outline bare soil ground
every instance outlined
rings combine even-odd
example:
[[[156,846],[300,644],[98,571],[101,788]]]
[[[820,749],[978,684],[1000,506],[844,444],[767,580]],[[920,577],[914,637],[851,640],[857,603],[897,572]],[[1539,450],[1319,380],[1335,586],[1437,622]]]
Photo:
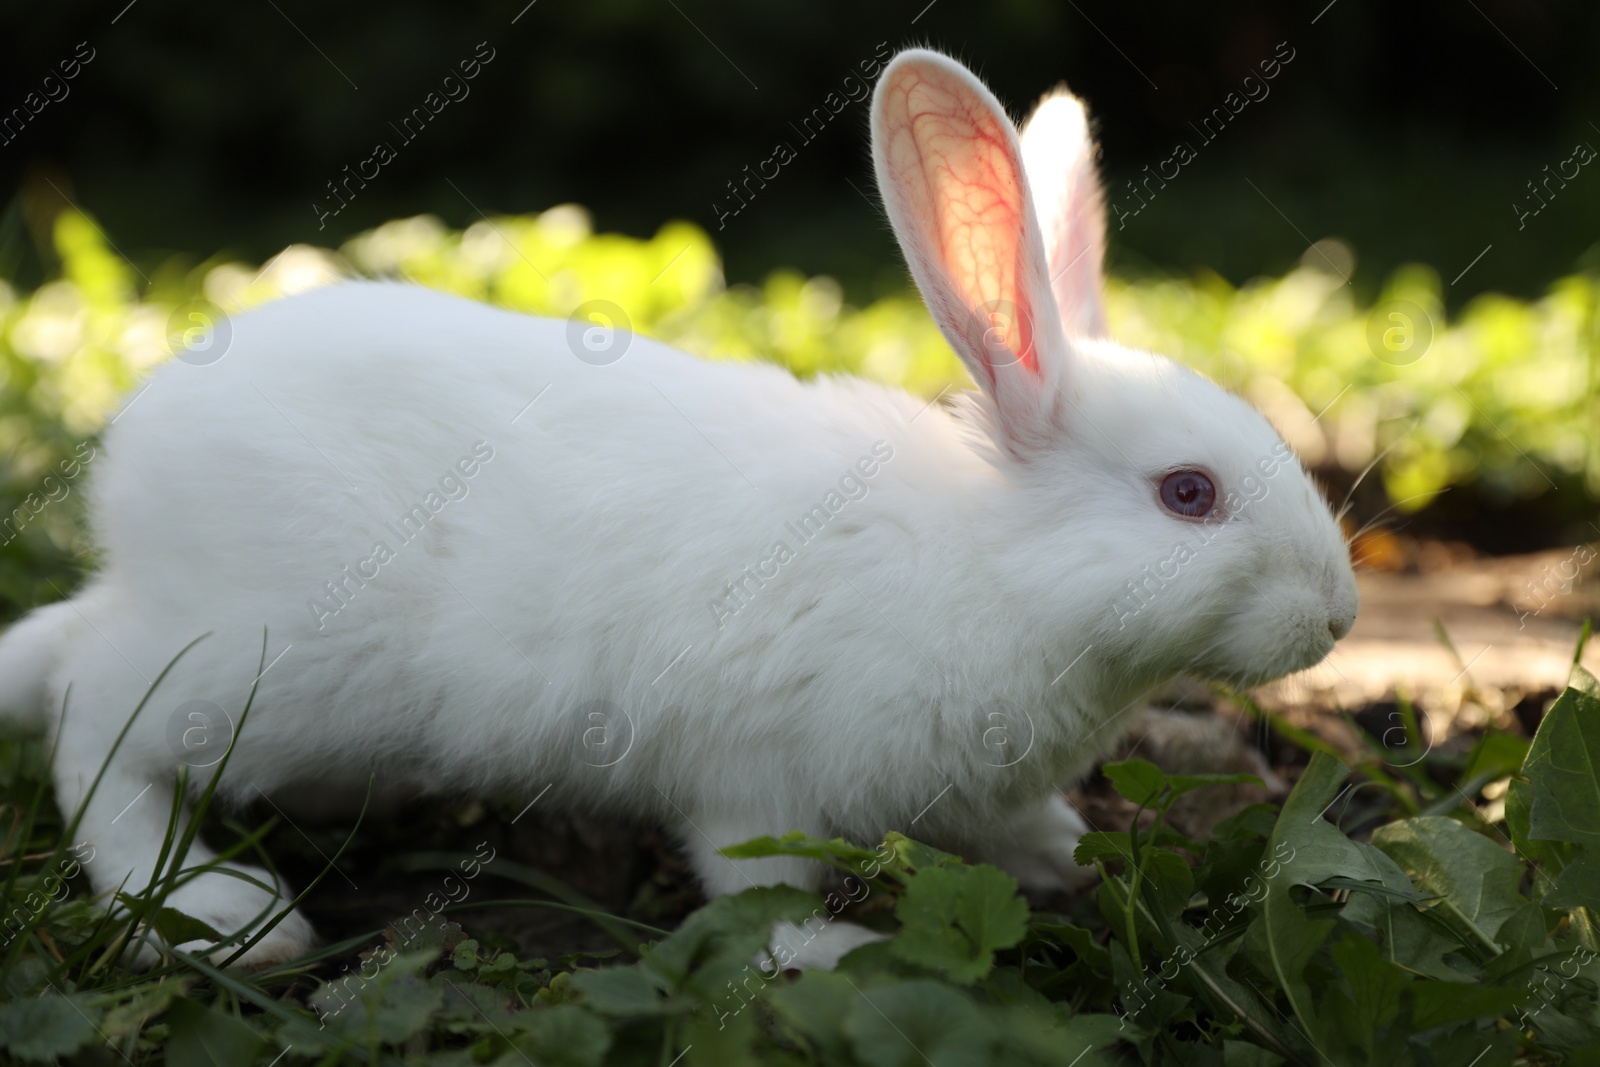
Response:
[[[1457,709],[1459,691],[1470,684],[1481,693],[1498,692],[1512,705],[1532,694],[1559,690],[1565,685],[1582,619],[1600,615],[1600,588],[1592,548],[1492,558],[1472,558],[1448,546],[1431,544],[1423,550],[1420,565],[1401,572],[1367,571],[1358,576],[1362,601],[1355,628],[1323,665],[1266,688],[1258,695],[1264,704],[1287,710],[1338,706],[1351,709],[1391,699],[1398,690],[1428,710],[1430,723],[1442,733],[1487,725],[1479,720],[1456,722],[1446,709]],[[1590,645],[1583,661],[1592,671],[1600,667],[1600,646]],[[1454,650],[1439,638],[1441,626]]]

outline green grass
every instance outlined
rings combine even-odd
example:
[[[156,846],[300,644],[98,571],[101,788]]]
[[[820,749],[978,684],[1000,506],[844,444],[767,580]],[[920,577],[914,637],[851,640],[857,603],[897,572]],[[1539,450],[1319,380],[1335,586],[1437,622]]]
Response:
[[[1313,753],[1283,805],[1253,804],[1217,826],[1208,840],[1191,840],[1165,821],[1179,796],[1250,776],[1169,776],[1141,759],[1105,765],[1104,776],[1132,813],[1126,825],[1086,835],[1078,858],[1099,868],[1099,886],[1056,911],[1028,903],[1010,877],[892,833],[876,848],[791,835],[727,849],[732,858],[803,855],[835,867],[839,881],[822,896],[787,888],[753,889],[668,919],[669,930],[631,914],[606,916],[557,879],[500,855],[430,852],[414,826],[359,828],[342,840],[376,842],[392,869],[456,870],[490,895],[412,922],[349,932],[305,959],[250,973],[216,967],[239,937],[205,959],[167,951],[146,971],[125,964],[132,947],[214,936],[164,903],[176,885],[211,866],[185,867],[192,831],[170,823],[160,874],[146,887],[125,886],[113,902],[89,894],[75,862],[74,827],[50,806],[45,748],[37,738],[0,745],[0,793],[4,803],[0,1047],[9,1062],[228,1064],[744,1064],[1290,1064],[1459,1065],[1591,1063],[1600,1046],[1600,831],[1600,683],[1579,667],[1530,740],[1490,732],[1464,757],[1425,756],[1377,745],[1352,768],[1324,752]],[[836,972],[783,973],[757,961],[778,918],[815,930],[840,920],[865,922],[889,936],[848,956]],[[481,920],[483,907],[560,910],[614,939],[615,947],[533,959]],[[1351,774],[1383,797],[1387,820],[1365,840],[1338,829],[1353,796]],[[236,842],[224,855],[286,846],[283,827],[210,819],[210,836]],[[504,835],[503,820],[485,819],[473,834]],[[203,813],[227,761],[197,797]],[[325,877],[342,858],[340,846],[319,869]]]

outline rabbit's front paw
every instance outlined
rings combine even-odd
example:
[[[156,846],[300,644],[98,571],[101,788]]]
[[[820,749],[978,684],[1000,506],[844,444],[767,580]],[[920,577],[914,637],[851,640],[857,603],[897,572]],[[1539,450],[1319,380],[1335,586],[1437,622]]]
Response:
[[[845,955],[862,945],[884,940],[888,936],[851,922],[834,920],[817,928],[781,921],[774,924],[772,946],[782,970],[832,970]],[[772,970],[771,958],[763,951],[757,961],[767,972]]]
[[[246,881],[226,874],[208,872],[181,886],[168,897],[166,905],[206,924],[227,937],[249,927],[252,935],[287,906],[287,902]],[[230,965],[235,968],[254,968],[293,960],[307,953],[317,941],[309,922],[297,911],[291,911],[262,938]],[[214,964],[221,963],[238,950],[240,941],[212,950],[210,940],[194,940],[172,946],[178,951],[202,956]],[[254,868],[239,868],[242,872],[268,884],[272,883],[271,874]]]
[[[1018,813],[1008,822],[1009,833],[982,858],[1010,873],[1024,888],[1045,891],[1080,889],[1094,882],[1097,876],[1095,867],[1079,866],[1072,856],[1081,837],[1089,829],[1080,815],[1060,793],[1053,793],[1041,803]]]
[[[316,938],[309,922],[296,911],[289,914],[263,938],[243,953],[230,967],[241,969],[253,969],[293,961],[305,955],[315,946]],[[237,950],[238,945],[231,945],[210,954],[214,963],[226,959]],[[198,942],[188,946],[177,946],[184,951],[200,951],[207,945]]]

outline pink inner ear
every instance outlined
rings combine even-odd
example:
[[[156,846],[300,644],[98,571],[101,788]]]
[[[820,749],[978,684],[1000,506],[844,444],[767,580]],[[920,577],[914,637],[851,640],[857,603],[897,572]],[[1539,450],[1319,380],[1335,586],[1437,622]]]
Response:
[[[916,63],[899,71],[884,115],[891,130],[887,158],[896,173],[912,179],[904,183],[913,217],[926,229],[940,269],[956,297],[989,328],[980,345],[992,379],[994,367],[1015,361],[1038,373],[1031,308],[1024,288],[1024,234],[1026,194],[1009,124],[957,76],[936,67]]]

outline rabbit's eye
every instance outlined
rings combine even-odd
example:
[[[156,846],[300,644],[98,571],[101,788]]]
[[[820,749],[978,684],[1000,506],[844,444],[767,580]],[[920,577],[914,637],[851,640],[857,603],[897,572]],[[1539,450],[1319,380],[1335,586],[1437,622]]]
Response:
[[[1160,484],[1160,496],[1163,503],[1173,513],[1188,518],[1201,518],[1210,513],[1216,501],[1216,490],[1213,482],[1207,474],[1196,470],[1180,470],[1168,474]]]

